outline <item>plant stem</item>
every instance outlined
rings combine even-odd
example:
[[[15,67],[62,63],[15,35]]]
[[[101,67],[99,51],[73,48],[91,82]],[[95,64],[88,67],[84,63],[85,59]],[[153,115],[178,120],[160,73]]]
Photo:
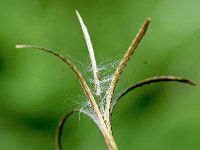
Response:
[[[135,51],[140,42],[145,34],[148,27],[150,23],[151,19],[149,18],[147,18],[144,23],[140,29],[138,33],[132,42],[130,46],[126,52],[120,63],[117,68],[114,74],[112,81],[111,81],[107,96],[106,97],[105,117],[106,124],[110,133],[113,131],[111,131],[110,116],[110,111],[112,98],[117,84],[122,73],[127,64],[130,59],[132,55]]]
[[[97,119],[98,124],[101,131],[104,137],[106,142],[109,149],[110,150],[118,150],[117,146],[112,135],[107,128],[107,127],[103,119],[103,117],[94,98],[85,80],[82,76],[81,74],[75,66],[66,58],[58,53],[46,48],[41,47],[33,45],[16,45],[16,48],[34,48],[48,52],[58,57],[59,58],[69,66],[73,71],[79,80],[82,87],[85,93],[85,94],[89,101],[96,117]],[[62,124],[65,122],[66,118],[74,112],[75,111],[71,111],[67,117],[61,120],[61,122],[59,126],[62,128]],[[59,130],[58,132],[60,132]],[[60,144],[59,142],[58,144]]]
[[[117,146],[113,137],[112,134],[111,135],[108,131],[105,136],[104,134],[104,137],[107,144],[109,150],[118,150],[118,146]]]
[[[88,86],[88,85],[80,72],[68,59],[58,53],[46,48],[41,47],[33,45],[16,45],[16,48],[33,48],[45,51],[46,52],[48,52],[56,56],[68,65],[73,71],[79,80],[79,81],[86,96],[87,97],[89,102],[90,102],[92,109],[93,107],[94,113],[98,116],[101,116],[98,114],[100,114],[97,103],[96,102],[91,92],[89,87]],[[98,118],[100,117],[96,117]]]
[[[101,91],[100,87],[100,83],[98,73],[98,69],[96,64],[96,60],[95,58],[93,46],[90,38],[88,30],[82,19],[82,18],[77,10],[76,9],[76,13],[80,23],[84,36],[88,49],[89,54],[91,62],[93,72],[95,87],[95,95],[96,93],[97,97],[100,97]],[[100,98],[99,99],[100,101]]]
[[[56,146],[57,150],[62,150],[61,138],[61,134],[63,129],[64,124],[71,115],[75,112],[80,112],[80,110],[78,109],[73,109],[75,110],[70,110],[72,111],[68,112],[65,114],[63,116],[60,120],[57,127],[56,132],[56,139],[55,137]],[[106,142],[107,146],[109,150],[118,150],[118,148],[115,142],[113,137],[108,131],[105,125],[105,124],[106,123],[102,124],[100,128]]]
[[[160,76],[156,77],[153,77],[145,79],[134,84],[130,86],[125,90],[123,91],[112,105],[110,113],[111,116],[112,114],[112,113],[115,107],[122,97],[124,96],[131,91],[139,87],[141,87],[145,85],[148,85],[152,83],[163,82],[171,82],[173,81],[180,82],[188,84],[195,86],[196,84],[193,80],[189,80],[181,77],[171,76]]]
[[[68,112],[64,115],[63,116],[60,120],[57,127],[56,132],[56,139],[55,137],[56,146],[57,150],[62,150],[61,139],[61,135],[64,123],[65,123],[69,116],[70,116],[75,112],[80,111],[77,109],[75,109],[73,110],[69,112]]]

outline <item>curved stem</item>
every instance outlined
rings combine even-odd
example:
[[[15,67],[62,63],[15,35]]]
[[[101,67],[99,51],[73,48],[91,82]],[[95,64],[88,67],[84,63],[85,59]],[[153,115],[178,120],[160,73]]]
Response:
[[[83,90],[84,90],[85,94],[89,101],[96,117],[99,127],[104,137],[109,149],[112,150],[117,150],[117,146],[114,140],[114,139],[108,130],[106,125],[103,119],[103,117],[95,100],[85,80],[82,76],[80,72],[78,70],[69,60],[58,53],[55,52],[49,49],[40,47],[39,46],[29,45],[16,45],[16,48],[34,48],[42,50],[50,53],[61,59],[63,61],[71,68],[79,80]]]
[[[34,48],[48,52],[54,55],[60,59],[68,65],[73,71],[79,80],[83,90],[84,90],[84,92],[90,103],[94,111],[97,116],[98,119],[101,120],[100,111],[99,112],[98,106],[88,86],[85,80],[77,68],[66,58],[58,53],[46,48],[41,47],[33,45],[16,45],[16,48]],[[101,122],[103,121],[99,121]]]
[[[180,82],[188,84],[193,85],[193,86],[197,84],[192,80],[189,80],[184,78],[172,76],[160,76],[158,77],[154,77],[145,79],[136,83],[132,85],[122,92],[116,100],[115,103],[113,103],[111,111],[111,114],[109,115],[112,115],[112,113],[116,105],[120,100],[121,98],[131,91],[139,87],[141,87],[145,85],[148,85],[152,83],[162,82],[166,82],[173,81]]]
[[[56,141],[56,149],[58,150],[62,150],[61,139],[61,135],[64,124],[69,117],[75,112],[76,112],[80,111],[77,109],[75,109],[73,110],[69,112],[68,112],[64,115],[63,116],[60,120],[57,127],[56,132],[55,143]]]
[[[75,112],[79,112],[81,110],[77,109],[75,109],[71,111],[66,113],[67,114],[64,114],[62,118],[60,120],[57,127],[56,132],[55,141],[56,145],[56,149],[58,150],[62,150],[61,137],[64,124],[71,115]],[[118,148],[116,144],[112,135],[111,135],[107,132],[106,131],[107,134],[104,133],[106,132],[103,132],[101,133],[103,134],[107,145],[109,150],[118,150]]]

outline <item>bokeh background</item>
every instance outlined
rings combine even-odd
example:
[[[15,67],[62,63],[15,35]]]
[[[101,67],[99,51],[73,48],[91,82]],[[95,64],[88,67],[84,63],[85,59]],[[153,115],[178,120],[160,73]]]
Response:
[[[82,92],[78,81],[71,70],[61,61],[49,54],[31,49],[15,49],[15,44],[34,44],[50,48],[62,54],[71,58],[80,71],[84,72],[89,63],[89,57],[80,26],[74,10],[79,10],[89,30],[96,54],[97,62],[103,64],[109,59],[115,61],[122,57],[141,25],[148,16],[152,17],[152,22],[146,35],[124,72],[118,86],[118,92],[135,82],[156,75],[175,75],[195,80],[198,86],[194,87],[180,83],[160,83],[147,86],[131,92],[117,106],[112,118],[114,136],[120,150],[130,150],[134,149],[141,150],[200,150],[200,89],[198,83],[200,83],[200,8],[200,0],[194,0],[109,0],[94,1],[90,0],[59,0],[55,1],[51,0],[0,0],[0,150],[51,150],[55,149],[54,139],[56,126],[62,115],[73,108],[82,106],[85,99]],[[88,118],[78,114],[74,114],[65,126],[63,132],[62,141],[64,149],[73,150],[102,150],[107,148],[102,135],[96,125]]]

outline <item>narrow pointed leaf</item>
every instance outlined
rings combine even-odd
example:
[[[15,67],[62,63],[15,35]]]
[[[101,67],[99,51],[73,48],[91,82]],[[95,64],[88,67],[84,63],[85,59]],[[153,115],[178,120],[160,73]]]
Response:
[[[76,13],[80,23],[84,36],[88,49],[89,54],[91,62],[93,73],[95,84],[95,91],[97,96],[100,96],[101,91],[100,87],[100,83],[98,75],[98,69],[96,63],[95,55],[94,54],[94,50],[92,44],[87,28],[82,19],[82,18],[77,10],[76,9]]]
[[[40,46],[30,45],[16,45],[16,48],[34,48],[48,52],[54,55],[59,58],[69,66],[73,71],[79,80],[83,90],[84,90],[84,92],[90,103],[97,117],[99,122],[104,123],[102,117],[101,117],[99,109],[97,104],[87,84],[85,80],[81,74],[75,66],[66,58],[58,53],[46,48],[38,47]]]
[[[117,104],[123,96],[124,96],[131,91],[139,87],[141,87],[145,85],[148,85],[152,83],[163,82],[171,82],[173,81],[180,82],[192,85],[194,85],[192,86],[196,85],[194,81],[193,80],[189,80],[184,78],[172,76],[158,76],[160,77],[156,77],[148,78],[146,79],[136,83],[132,85],[122,92],[113,104],[112,106],[111,113],[112,115],[112,112]]]
[[[114,92],[115,89],[121,75],[123,71],[137,47],[141,41],[144,36],[149,25],[151,20],[150,18],[147,18],[144,23],[140,29],[138,33],[132,42],[130,46],[126,52],[120,63],[117,68],[115,72],[109,88],[108,93],[106,97],[106,110],[105,108],[106,123],[109,129],[111,128],[110,125],[110,111],[111,103]]]

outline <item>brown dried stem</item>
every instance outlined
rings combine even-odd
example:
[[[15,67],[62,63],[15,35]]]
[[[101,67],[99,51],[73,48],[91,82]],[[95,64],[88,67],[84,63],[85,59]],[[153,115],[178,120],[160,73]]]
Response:
[[[116,86],[123,71],[130,59],[132,55],[135,51],[140,42],[145,34],[148,27],[150,23],[151,19],[149,18],[147,18],[134,39],[127,51],[122,59],[115,72],[112,80],[110,86],[108,93],[106,97],[106,102],[105,115],[105,119],[107,127],[108,128],[110,133],[111,133],[110,115],[111,103],[112,99]]]
[[[173,76],[160,76],[158,77],[154,77],[145,79],[136,83],[132,85],[122,92],[116,100],[115,103],[113,103],[111,114],[112,116],[112,113],[115,107],[122,97],[124,96],[131,91],[139,87],[141,87],[145,85],[148,85],[152,83],[162,82],[166,82],[173,81],[180,82],[188,84],[193,85],[193,86],[197,84],[192,80],[189,80],[184,78]]]
[[[80,111],[77,109],[75,109],[71,111],[66,113],[67,114],[64,114],[62,118],[60,120],[57,127],[56,132],[56,136],[55,140],[56,144],[56,149],[58,150],[62,150],[61,139],[62,130],[64,125],[64,124],[69,117],[75,112],[76,112]]]
[[[81,74],[75,66],[66,58],[58,53],[46,48],[38,47],[40,46],[28,45],[16,45],[16,48],[34,48],[48,52],[54,55],[59,58],[69,66],[73,71],[79,80],[83,90],[90,103],[99,124],[100,129],[103,135],[108,146],[109,150],[116,150],[118,149],[113,137],[112,134],[109,133],[106,125],[103,119],[103,117],[95,100],[85,80],[82,76]]]
[[[41,47],[33,45],[16,45],[16,48],[34,48],[48,52],[54,55],[59,58],[69,66],[73,71],[79,80],[82,87],[85,93],[85,94],[90,102],[94,110],[96,109],[94,108],[98,108],[98,107],[95,101],[93,96],[92,95],[90,90],[85,80],[81,74],[75,66],[66,58],[58,53],[46,48]]]

